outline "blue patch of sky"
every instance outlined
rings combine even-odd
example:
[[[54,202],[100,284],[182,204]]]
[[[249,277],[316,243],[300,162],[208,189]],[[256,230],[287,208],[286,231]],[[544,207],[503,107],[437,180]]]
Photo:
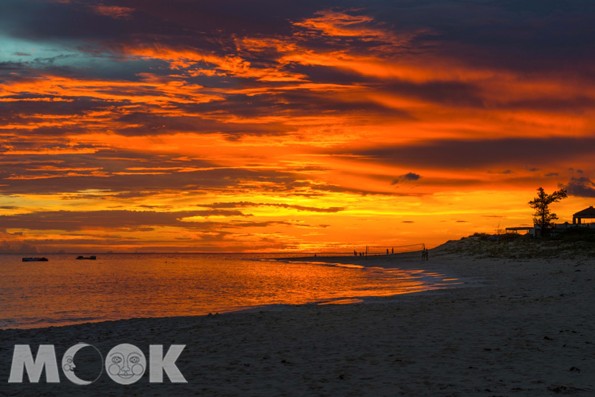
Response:
[[[118,54],[103,51],[84,51],[79,48],[80,42],[60,42],[54,41],[50,42],[34,41],[12,37],[0,34],[0,63],[7,63],[20,64],[33,69],[59,68],[88,77],[133,80],[138,79],[138,73],[144,72],[165,73],[169,68],[167,62],[157,60],[143,59],[131,57],[124,57]]]

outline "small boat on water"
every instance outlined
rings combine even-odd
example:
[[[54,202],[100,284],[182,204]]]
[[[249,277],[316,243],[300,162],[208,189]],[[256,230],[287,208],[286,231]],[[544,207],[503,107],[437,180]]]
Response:
[[[46,262],[49,260],[45,257],[24,257],[23,259],[22,257],[22,262]]]
[[[93,256],[79,256],[75,259],[80,260],[95,260],[97,259],[95,255],[91,255]]]

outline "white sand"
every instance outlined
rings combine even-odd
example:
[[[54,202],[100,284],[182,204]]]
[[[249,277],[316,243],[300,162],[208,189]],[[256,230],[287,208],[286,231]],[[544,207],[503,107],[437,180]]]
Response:
[[[350,305],[298,306],[290,309],[228,314],[208,317],[132,320],[39,330],[18,330],[0,331],[0,395],[136,395],[265,396],[538,396],[559,395],[595,396],[595,259],[512,260],[500,259],[480,259],[433,252],[425,268],[475,280],[484,279],[483,285],[470,284],[462,288],[399,297],[395,300],[376,300],[372,303]],[[183,385],[150,385],[146,376],[131,387],[116,385],[104,375],[97,383],[87,387],[73,386],[64,380],[58,385],[7,385],[12,346],[16,343],[54,343],[62,350],[79,341],[91,343],[105,352],[118,343],[132,343],[147,351],[150,343],[163,344],[180,343],[188,345],[177,364],[190,383]],[[363,263],[394,265],[394,257],[348,258]]]

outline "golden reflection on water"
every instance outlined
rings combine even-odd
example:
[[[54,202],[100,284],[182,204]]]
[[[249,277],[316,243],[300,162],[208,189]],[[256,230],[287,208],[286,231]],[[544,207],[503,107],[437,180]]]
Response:
[[[3,276],[0,280],[0,328],[25,327],[37,327],[129,318],[195,315],[232,311],[256,306],[277,304],[332,303],[357,303],[364,297],[382,297],[445,287],[443,275],[415,270],[385,269],[374,267],[365,268],[358,265],[337,265],[302,263],[288,263],[260,260],[254,256],[226,255],[102,255],[95,261],[76,261],[73,256],[52,256],[49,262],[20,263],[20,257],[4,256],[0,258]]]

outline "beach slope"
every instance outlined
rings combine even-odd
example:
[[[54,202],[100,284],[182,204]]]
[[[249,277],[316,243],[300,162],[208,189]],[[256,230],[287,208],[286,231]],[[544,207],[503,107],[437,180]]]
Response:
[[[415,265],[467,280],[460,288],[408,295],[389,300],[378,299],[364,304],[344,305],[312,305],[199,317],[130,320],[35,330],[0,330],[0,395],[173,395],[227,396],[526,396],[570,395],[592,396],[595,392],[595,262],[587,256],[571,258],[557,257],[532,259],[480,258],[442,248],[430,252],[430,261]],[[7,384],[14,344],[55,344],[60,359],[65,349],[78,342],[90,343],[104,353],[119,343],[133,343],[147,354],[149,344],[185,344],[186,348],[176,363],[189,383],[175,384],[150,384],[146,375],[135,384],[127,386],[115,384],[105,374],[90,386],[74,386],[62,377],[60,384]],[[345,258],[346,263],[398,266],[393,256],[374,258]]]

